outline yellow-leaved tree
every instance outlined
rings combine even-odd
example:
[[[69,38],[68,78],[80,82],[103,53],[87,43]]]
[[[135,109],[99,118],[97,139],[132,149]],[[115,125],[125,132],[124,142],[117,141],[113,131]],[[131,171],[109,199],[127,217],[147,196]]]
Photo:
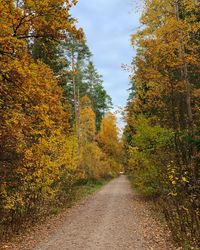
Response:
[[[95,140],[96,132],[96,128],[95,121],[96,117],[94,111],[93,112],[91,101],[88,96],[85,96],[81,98],[80,107],[80,141],[81,145],[85,145],[94,141]]]
[[[123,150],[122,143],[119,138],[119,131],[117,127],[117,120],[115,115],[110,112],[105,115],[105,116],[102,120],[100,130],[98,134],[98,142],[103,151],[107,156],[107,161],[111,172],[119,172],[122,168],[121,164],[123,160]]]
[[[57,196],[60,190],[62,176],[70,177],[77,165],[77,141],[70,132],[68,108],[63,106],[62,99],[62,91],[53,75],[52,71],[45,65],[39,62],[36,64],[27,57],[23,58],[23,66],[17,60],[13,65],[12,71],[7,75],[8,79],[1,82],[2,90],[8,94],[1,96],[1,119],[0,123],[1,127],[1,132],[0,136],[1,144],[1,150],[0,152],[2,165],[0,169],[1,177],[1,213],[6,214],[13,217],[32,212],[40,206],[44,206]],[[20,88],[15,88],[8,78],[15,75]]]
[[[8,1],[0,0],[0,116],[0,225],[8,222],[12,223],[17,220],[31,214],[32,216],[39,211],[44,210],[51,201],[59,197],[63,189],[68,195],[70,192],[70,186],[74,180],[74,172],[77,166],[77,140],[71,131],[69,123],[70,113],[70,109],[63,99],[62,89],[53,73],[47,65],[33,59],[29,49],[31,47],[33,40],[42,38],[49,39],[54,39],[58,42],[68,37],[66,35],[70,33],[77,37],[81,36],[81,32],[75,28],[74,21],[69,15],[69,9],[72,4],[72,2],[63,0],[25,1],[18,1],[12,0]]]
[[[95,141],[96,133],[95,114],[92,108],[92,105],[90,100],[88,96],[81,97],[80,106],[80,155],[81,153],[80,165],[81,171],[83,174],[84,179],[89,180],[98,180],[101,176],[101,157],[102,153],[100,149]]]
[[[141,27],[132,37],[132,43],[137,49],[137,53],[133,60],[134,70],[132,76],[132,91],[127,108],[126,118],[127,124],[125,131],[128,166],[127,170],[135,176],[134,181],[142,191],[151,194],[159,194],[163,199],[161,203],[174,235],[179,242],[190,242],[191,248],[199,247],[199,212],[198,205],[199,189],[197,188],[199,180],[199,162],[200,101],[200,74],[200,49],[199,36],[200,24],[199,20],[200,6],[199,1],[187,0],[144,0],[143,10],[141,18]]]

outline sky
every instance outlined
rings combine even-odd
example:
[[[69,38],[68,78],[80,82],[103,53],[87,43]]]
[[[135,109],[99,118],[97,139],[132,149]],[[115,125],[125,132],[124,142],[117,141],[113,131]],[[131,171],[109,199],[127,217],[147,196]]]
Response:
[[[129,79],[129,73],[122,69],[122,65],[126,64],[130,65],[135,52],[130,43],[130,35],[138,29],[139,25],[139,13],[134,9],[135,5],[132,0],[79,0],[78,4],[71,10],[72,16],[78,19],[78,26],[83,28],[86,35],[88,45],[93,55],[93,61],[98,71],[103,77],[105,89],[112,98],[114,107],[114,109],[125,106],[128,97]],[[118,122],[120,127],[123,127],[123,123],[119,117]]]

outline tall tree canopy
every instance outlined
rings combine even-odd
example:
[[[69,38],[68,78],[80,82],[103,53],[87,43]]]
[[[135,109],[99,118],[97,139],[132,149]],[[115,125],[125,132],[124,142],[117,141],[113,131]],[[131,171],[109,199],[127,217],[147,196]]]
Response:
[[[117,174],[116,168],[109,166],[110,156],[105,154],[101,149],[96,140],[96,130],[99,126],[104,114],[109,108],[111,101],[105,90],[100,76],[92,62],[91,53],[88,47],[83,30],[76,28],[76,21],[69,13],[71,9],[78,1],[54,0],[0,0],[0,131],[0,239],[6,234],[9,224],[13,230],[20,219],[20,224],[39,215],[46,214],[50,207],[55,203],[62,206],[74,196],[75,187],[80,181],[97,180]]]
[[[195,240],[199,237],[197,228],[199,227],[198,216],[198,203],[199,189],[196,187],[199,180],[199,155],[200,101],[200,87],[199,83],[200,57],[199,35],[200,25],[199,19],[200,7],[198,1],[188,0],[172,0],[170,1],[144,0],[144,9],[141,19],[142,28],[132,36],[132,43],[137,49],[137,54],[133,60],[134,73],[132,75],[133,88],[135,91],[134,96],[128,101],[126,116],[127,124],[125,131],[126,148],[128,153],[128,171],[132,172],[137,178],[137,185],[147,193],[160,193],[168,203],[165,208],[167,218],[173,223],[176,228],[176,237],[180,237],[184,234],[187,239],[195,244]]]

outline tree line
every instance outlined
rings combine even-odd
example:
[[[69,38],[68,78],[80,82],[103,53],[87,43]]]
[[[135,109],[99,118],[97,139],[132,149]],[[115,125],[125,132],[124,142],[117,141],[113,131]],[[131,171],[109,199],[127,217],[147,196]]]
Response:
[[[132,44],[138,51],[132,62],[133,70],[131,81],[130,95],[127,105],[125,118],[127,123],[124,133],[125,146],[127,158],[127,172],[134,177],[134,182],[137,188],[147,195],[159,197],[159,202],[172,232],[173,237],[187,249],[199,248],[200,216],[200,205],[199,201],[200,193],[199,185],[200,145],[200,37],[200,6],[199,1],[187,0],[173,0],[169,1],[163,0],[144,0],[143,5],[143,10],[140,21],[141,27],[131,38]]]
[[[25,218],[29,219],[47,212],[49,206],[53,204],[60,204],[61,206],[74,196],[74,188],[81,183],[112,177],[118,173],[121,166],[119,152],[121,147],[121,143],[118,138],[118,132],[115,115],[108,112],[112,105],[111,98],[104,89],[102,77],[96,69],[82,29],[76,29],[76,19],[71,16],[70,9],[76,5],[77,1],[51,0],[0,0],[0,134],[0,227],[1,235],[6,232],[6,226],[22,223]]]

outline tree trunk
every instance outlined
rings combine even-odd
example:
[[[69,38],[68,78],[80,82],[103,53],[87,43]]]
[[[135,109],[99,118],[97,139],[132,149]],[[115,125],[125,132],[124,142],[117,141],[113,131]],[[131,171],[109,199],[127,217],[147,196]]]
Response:
[[[77,125],[77,129],[78,143],[78,151],[80,154],[80,91],[78,87],[78,115],[77,119],[78,117]]]
[[[186,59],[186,54],[185,47],[183,41],[183,35],[181,30],[179,31],[180,37],[179,39],[180,43],[180,54],[183,64],[181,71],[182,71],[182,77],[185,84],[186,90],[186,104],[187,108],[188,124],[188,132],[191,137],[195,136],[194,135],[194,132],[193,117],[191,103],[191,85],[189,81],[188,74],[188,67]],[[178,0],[176,0],[175,3],[175,10],[177,21],[181,20],[180,19],[179,8]]]
[[[74,111],[75,123],[75,127],[77,127],[77,102],[76,91],[76,87],[75,74],[75,70],[74,55],[74,51],[72,47],[71,51],[71,55],[72,69],[72,75],[73,73],[72,78],[73,90],[74,106]]]

